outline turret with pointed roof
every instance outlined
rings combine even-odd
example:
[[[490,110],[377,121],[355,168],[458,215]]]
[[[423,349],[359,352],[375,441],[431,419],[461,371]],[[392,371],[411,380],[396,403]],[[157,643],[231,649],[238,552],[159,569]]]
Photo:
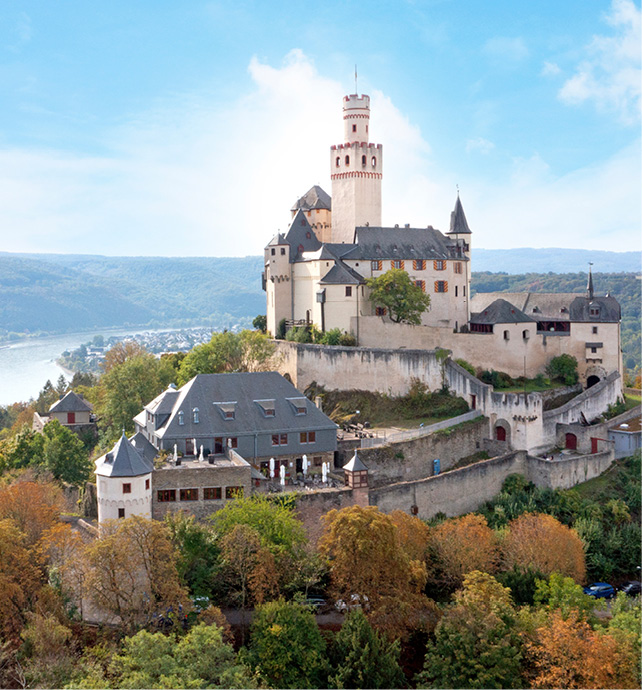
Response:
[[[451,212],[450,229],[447,234],[455,234],[459,235],[464,234],[471,234],[459,195],[458,193],[454,210]]]

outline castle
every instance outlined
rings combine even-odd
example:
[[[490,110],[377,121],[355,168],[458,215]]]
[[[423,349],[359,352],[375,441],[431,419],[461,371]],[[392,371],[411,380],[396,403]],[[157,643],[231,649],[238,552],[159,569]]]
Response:
[[[470,290],[472,233],[458,194],[451,216],[449,229],[445,234],[429,225],[421,229],[406,226],[381,227],[383,146],[369,142],[370,97],[352,94],[343,99],[344,143],[330,147],[332,197],[316,185],[295,203],[288,232],[274,236],[265,249],[263,282],[267,304],[267,329],[273,336],[292,327],[314,324],[321,332],[337,328],[354,336],[360,347],[372,348],[432,350],[442,348],[478,367],[503,371],[514,377],[543,374],[550,359],[565,353],[576,358],[581,383],[590,388],[613,372],[623,375],[620,341],[620,306],[612,296],[597,296],[590,273],[585,295],[570,293],[480,293],[471,298]],[[385,309],[371,302],[367,280],[381,275],[392,268],[405,270],[413,283],[430,296],[430,307],[422,315],[420,326],[392,322]]]

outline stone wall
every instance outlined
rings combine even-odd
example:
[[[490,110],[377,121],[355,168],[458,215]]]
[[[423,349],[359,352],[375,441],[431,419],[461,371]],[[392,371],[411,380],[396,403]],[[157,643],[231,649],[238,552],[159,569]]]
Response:
[[[168,466],[164,468],[154,470],[152,477],[152,519],[162,519],[166,513],[182,510],[199,518],[205,517],[225,506],[228,500],[233,500],[233,498],[226,499],[226,487],[243,487],[243,495],[250,495],[251,489],[251,470],[250,465],[244,462],[236,464],[226,461],[224,465],[210,465],[203,462],[200,467],[188,466]],[[198,489],[198,500],[180,501],[180,489]],[[176,491],[176,500],[172,502],[158,501],[158,491],[172,489]],[[207,488],[221,488],[221,500],[205,500],[203,489]]]
[[[441,512],[450,517],[474,511],[499,493],[506,478],[511,474],[521,474],[538,486],[566,489],[593,478],[605,471],[613,463],[614,453],[609,451],[586,456],[571,456],[562,460],[549,461],[530,456],[524,451],[516,451],[462,468],[417,481],[409,481],[370,490],[370,504],[378,506],[382,511],[388,513],[397,509],[410,513],[416,512],[420,518],[428,519]]]
[[[308,538],[312,544],[316,544],[323,531],[324,524],[321,518],[330,511],[334,509],[339,510],[359,503],[367,505],[367,501],[357,500],[361,497],[355,496],[359,491],[344,487],[337,489],[326,489],[313,492],[297,494],[296,511],[306,530]]]
[[[577,442],[577,450],[582,453],[592,453],[592,438],[608,440],[608,429],[616,427],[640,416],[640,407],[636,407],[621,414],[607,421],[587,426],[574,422],[570,424],[557,423],[556,428],[556,444],[558,448],[566,448],[566,434],[574,434]],[[604,441],[598,443],[598,449],[601,450],[600,446]]]
[[[471,421],[415,439],[359,450],[359,456],[368,468],[371,486],[381,486],[395,482],[415,480],[433,475],[433,460],[439,459],[442,472],[451,469],[461,459],[482,450],[483,439],[489,434],[489,423],[487,418],[479,417]]]
[[[543,437],[554,442],[556,438],[557,424],[570,424],[574,422],[580,422],[582,413],[589,423],[597,418],[607,409],[608,405],[613,403],[621,396],[622,386],[622,380],[617,372],[613,372],[604,379],[583,392],[561,407],[543,413]]]

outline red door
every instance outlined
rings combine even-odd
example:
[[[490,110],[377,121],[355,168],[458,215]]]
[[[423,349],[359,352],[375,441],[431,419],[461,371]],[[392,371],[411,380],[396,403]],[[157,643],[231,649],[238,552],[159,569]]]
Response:
[[[506,441],[506,432],[505,428],[501,426],[497,426],[495,429],[496,435],[496,440],[499,441]]]
[[[67,424],[75,424],[75,413],[73,412],[68,412],[67,415]]]
[[[591,438],[591,453],[593,454],[598,452],[598,441],[601,439],[595,438]]]
[[[577,438],[575,434],[571,433],[567,433],[565,437],[565,445],[566,449],[577,450]]]

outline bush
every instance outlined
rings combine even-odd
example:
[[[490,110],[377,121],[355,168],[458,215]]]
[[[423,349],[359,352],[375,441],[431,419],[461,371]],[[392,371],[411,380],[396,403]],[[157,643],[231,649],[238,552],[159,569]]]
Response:
[[[460,358],[455,360],[456,363],[472,375],[475,376],[476,374],[475,368],[468,362],[465,360]]]
[[[546,367],[546,374],[552,379],[560,381],[567,385],[573,385],[577,383],[579,379],[577,371],[577,358],[567,354],[562,354],[550,360]]]
[[[348,346],[352,347],[357,345],[357,341],[355,336],[351,333],[344,332],[341,336],[339,344],[343,346]]]
[[[286,319],[284,318],[279,321],[275,335],[275,339],[285,339],[286,335]]]

